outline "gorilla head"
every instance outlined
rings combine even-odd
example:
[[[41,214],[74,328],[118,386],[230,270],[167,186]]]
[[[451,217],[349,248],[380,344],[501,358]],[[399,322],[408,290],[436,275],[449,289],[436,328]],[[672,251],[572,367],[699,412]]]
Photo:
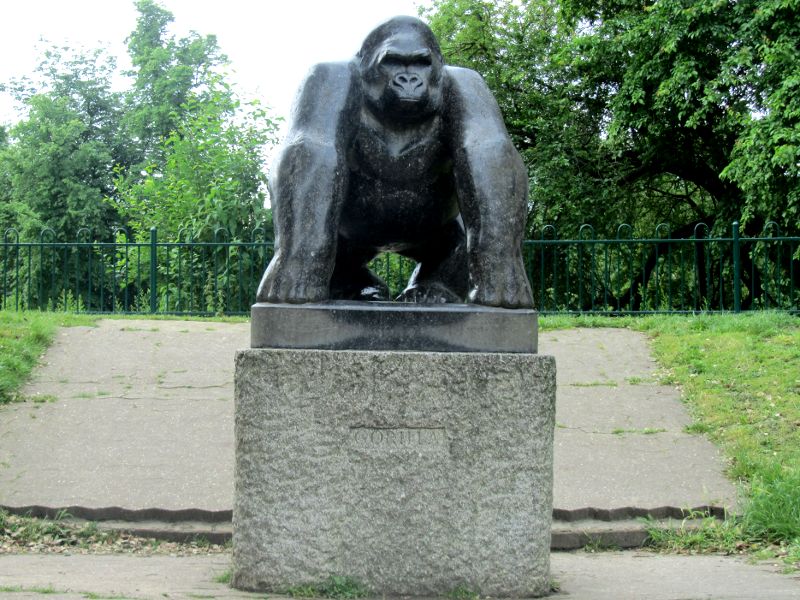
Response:
[[[396,17],[380,25],[368,35],[356,57],[360,69],[367,104],[376,115],[406,122],[423,120],[440,109],[442,96],[440,85],[442,76],[443,60],[439,46],[431,30],[421,21],[412,17]]]

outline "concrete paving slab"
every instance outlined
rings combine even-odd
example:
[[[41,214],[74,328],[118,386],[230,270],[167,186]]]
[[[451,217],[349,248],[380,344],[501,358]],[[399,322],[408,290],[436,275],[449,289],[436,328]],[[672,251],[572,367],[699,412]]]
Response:
[[[539,353],[555,355],[559,369],[559,374],[563,383],[623,382],[631,378],[653,378],[657,371],[657,364],[651,354],[647,337],[643,334],[626,329],[612,328],[575,328],[561,330],[539,331]]]
[[[175,519],[198,519],[198,509],[224,517],[232,505],[234,451],[232,424],[234,351],[249,346],[249,323],[230,324],[192,321],[107,320],[100,320],[97,327],[62,328],[24,394],[47,402],[0,406],[0,506],[87,507],[108,518],[132,518],[106,509],[186,511]],[[715,447],[701,436],[682,433],[690,421],[675,389],[654,384],[657,369],[644,335],[624,329],[574,329],[540,332],[540,352],[557,356],[558,384],[554,507],[582,519],[581,509],[614,510],[627,507],[650,509],[669,505],[679,509],[702,506],[710,502],[732,507],[737,491],[723,476],[725,464]],[[165,518],[152,512],[136,518]]]
[[[633,552],[587,553],[551,553],[552,576],[561,590],[551,598],[569,600],[711,600],[795,600],[800,597],[800,576],[779,574],[775,566],[764,563],[753,565],[740,558],[721,556],[680,556]],[[0,555],[0,589],[21,589],[15,592],[0,592],[0,597],[18,600],[22,598],[42,598],[32,590],[51,588],[57,593],[47,596],[69,599],[91,596],[151,599],[168,597],[174,599],[195,598],[240,599],[265,597],[233,590],[214,579],[229,569],[230,555],[202,555],[189,557],[109,555]]]
[[[46,596],[59,598],[114,597],[145,599],[167,598],[176,599],[201,598],[232,599],[261,598],[265,596],[237,591],[214,580],[230,569],[230,555],[202,555],[186,557],[160,556],[98,555],[18,554],[14,555],[0,555],[0,588],[20,588],[24,591],[51,588],[55,593]],[[0,592],[0,598],[6,597],[18,600],[21,592]],[[41,594],[29,596],[41,598]]]
[[[628,551],[608,553],[551,553],[551,574],[560,585],[560,593],[552,596],[557,599],[574,600],[796,600],[800,597],[800,578],[797,574],[783,575],[778,573],[778,567],[765,563],[753,565],[738,557],[705,555],[701,556],[667,555]]]
[[[575,511],[587,507],[606,509],[627,507],[652,508],[667,506],[692,509],[707,506],[724,506],[733,504],[735,493],[731,485],[722,475],[720,465],[706,440],[696,436],[671,432],[648,435],[636,434],[617,435],[568,430],[559,430],[555,439],[554,458],[554,497],[558,499],[557,508],[566,511]]]
[[[55,342],[47,352],[25,393],[30,396],[54,396],[60,400],[95,398],[117,398],[130,400],[178,398],[182,400],[230,400],[233,381],[233,352],[249,346],[249,323],[220,323],[203,321],[113,320],[99,320],[96,327],[61,328]]]
[[[598,328],[548,331],[540,333],[540,352],[556,356],[558,384],[554,466],[554,504],[561,519],[583,518],[612,509],[617,519],[625,515],[625,507],[632,517],[640,510],[661,508],[690,509],[710,506],[735,510],[737,503],[737,489],[723,474],[727,464],[717,448],[703,436],[685,433],[684,428],[692,422],[677,388],[658,384],[658,366],[652,357],[646,336],[626,329]]]
[[[56,403],[15,405],[4,411],[0,428],[5,466],[0,468],[1,503],[13,506],[40,505],[46,506],[123,507],[130,510],[157,508],[172,510],[192,508],[210,511],[231,509],[233,482],[232,473],[233,399],[212,399],[206,400],[169,398],[134,400],[119,398],[62,399]]]
[[[167,510],[196,509],[210,511],[231,510],[233,481],[233,354],[248,344],[248,323],[225,324],[212,322],[101,320],[97,327],[63,328],[24,393],[31,398],[49,401],[9,405],[0,412],[0,504],[11,506],[88,507],[122,507],[129,510],[156,508]]]
[[[679,434],[692,421],[679,399],[679,392],[671,386],[650,384],[632,385],[624,384],[612,387],[586,386],[561,380],[559,388],[560,400],[557,411],[557,423],[560,428],[588,433],[626,434],[635,433],[645,434],[666,431]]]

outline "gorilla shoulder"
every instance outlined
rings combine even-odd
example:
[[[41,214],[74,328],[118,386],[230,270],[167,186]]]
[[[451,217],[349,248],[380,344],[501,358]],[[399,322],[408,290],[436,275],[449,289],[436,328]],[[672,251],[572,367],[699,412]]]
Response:
[[[484,79],[479,73],[471,69],[446,65],[444,70],[446,93],[445,91],[444,114],[449,129],[453,134],[456,146],[478,144],[510,144],[507,132],[499,106]]]
[[[352,111],[353,97],[352,91],[357,73],[350,62],[319,62],[309,70],[299,89],[292,108],[291,119],[292,124],[288,140],[293,137],[292,132],[308,133],[312,130],[319,128],[328,133],[334,130],[341,116],[348,111]]]

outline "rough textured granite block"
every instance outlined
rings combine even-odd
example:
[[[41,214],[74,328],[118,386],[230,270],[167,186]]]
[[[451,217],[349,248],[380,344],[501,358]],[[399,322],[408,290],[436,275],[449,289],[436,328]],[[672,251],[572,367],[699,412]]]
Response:
[[[525,597],[548,593],[555,393],[555,362],[552,356],[512,354],[250,349],[239,352],[236,359],[236,454],[232,585],[241,589],[273,591],[324,579],[331,574],[356,577],[379,595],[444,595],[461,585],[493,597]]]
[[[532,309],[508,309],[462,304],[423,304],[388,302],[359,302],[331,301],[320,303],[294,304],[254,304],[251,313],[251,348],[302,348],[348,350],[405,350],[428,351],[537,353],[538,312]]]

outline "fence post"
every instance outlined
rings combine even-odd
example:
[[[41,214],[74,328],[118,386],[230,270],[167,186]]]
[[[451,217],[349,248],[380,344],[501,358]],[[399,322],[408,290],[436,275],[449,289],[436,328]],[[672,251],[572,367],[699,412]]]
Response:
[[[734,278],[734,313],[741,313],[741,271],[740,248],[740,239],[739,222],[735,220],[732,224],[733,236],[733,248]]]
[[[157,229],[154,225],[150,230],[150,313],[156,313],[157,309]]]

